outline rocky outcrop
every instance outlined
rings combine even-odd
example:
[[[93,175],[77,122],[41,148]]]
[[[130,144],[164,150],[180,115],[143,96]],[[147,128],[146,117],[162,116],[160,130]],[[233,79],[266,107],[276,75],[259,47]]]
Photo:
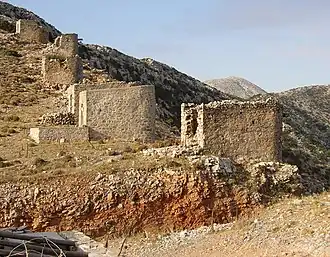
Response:
[[[249,81],[243,78],[231,76],[231,77],[209,80],[205,81],[205,83],[219,90],[220,91],[230,95],[245,99],[247,99],[255,95],[262,94],[266,94],[267,92],[261,88]]]
[[[139,232],[156,230],[161,231],[176,230],[194,228],[214,223],[226,223],[242,215],[248,214],[252,209],[267,202],[270,196],[280,193],[293,193],[289,190],[288,192],[275,190],[276,186],[287,180],[291,181],[296,169],[292,166],[268,163],[253,166],[251,175],[248,169],[243,169],[227,160],[222,161],[213,157],[206,157],[201,160],[202,165],[187,166],[184,170],[180,167],[167,167],[147,169],[131,169],[113,174],[101,173],[97,174],[78,172],[55,177],[47,176],[33,178],[33,183],[25,182],[16,182],[4,183],[0,185],[0,196],[0,227],[18,226],[25,224],[35,231],[56,230],[62,231],[75,229],[95,235],[102,235],[106,233],[116,236],[133,234]],[[252,182],[255,187],[248,187]]]

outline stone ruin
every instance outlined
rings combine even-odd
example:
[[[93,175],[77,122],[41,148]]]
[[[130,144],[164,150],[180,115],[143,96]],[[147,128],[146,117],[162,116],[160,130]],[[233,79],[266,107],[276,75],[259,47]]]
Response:
[[[47,48],[45,52],[46,52],[42,59],[42,73],[44,81],[55,84],[69,84],[76,83],[80,82],[83,78],[83,72],[82,61],[78,54],[78,34],[63,34],[55,39],[54,44]]]
[[[118,81],[114,82],[110,82],[103,84],[73,84],[68,87],[66,91],[67,100],[68,100],[67,108],[68,112],[73,114],[75,118],[75,121],[78,125],[79,121],[79,96],[82,91],[91,90],[96,90],[107,89],[125,87],[131,86],[135,86],[138,84],[134,83],[129,83]]]
[[[253,159],[263,161],[281,161],[282,157],[281,145],[282,115],[280,104],[274,98],[270,98],[264,101],[244,102],[227,100],[219,102],[214,102],[198,105],[190,103],[183,103],[181,106],[181,142],[184,147],[197,146],[203,149],[208,153],[223,157],[229,157],[235,160],[248,160]]]
[[[128,141],[139,140],[144,142],[154,140],[155,134],[155,117],[156,109],[155,90],[154,86],[138,86],[131,83],[115,82],[97,85],[84,84],[80,84],[83,77],[83,71],[82,62],[78,54],[78,34],[63,34],[55,39],[55,42],[44,50],[44,55],[42,61],[42,74],[45,82],[52,84],[57,84],[70,85],[66,92],[68,99],[68,113],[49,113],[42,116],[39,123],[44,127],[34,128],[30,128],[30,137],[39,143],[43,142],[60,141],[78,141],[97,140],[111,138],[111,139]]]
[[[50,45],[44,50],[44,54],[42,58],[42,75],[45,82],[62,85],[76,83],[80,82],[83,78],[83,72],[82,61],[78,54],[78,35],[73,33],[71,34],[64,34],[56,38],[54,44]],[[44,43],[49,43],[49,32],[44,27],[39,25],[36,21],[30,20],[18,20],[16,24],[16,34],[23,40],[31,42]]]
[[[78,126],[47,126],[30,129],[30,137],[38,143],[57,141],[80,141],[108,139],[128,141],[139,141],[146,142],[153,141],[155,137],[155,125],[156,107],[155,90],[154,86],[132,86],[119,82],[100,85],[85,85],[79,84],[70,86],[67,93],[69,102],[68,107],[73,117],[78,117]],[[60,116],[60,124],[62,119],[72,121],[71,115],[57,115],[47,115],[43,118],[45,126],[50,119],[51,123],[56,124],[52,119]],[[73,99],[78,99],[78,104],[73,103]]]
[[[90,139],[95,140],[111,137],[111,139],[132,141],[137,140],[145,142],[154,141],[155,129],[155,121],[156,109],[155,90],[154,86],[144,86],[123,87],[107,89],[91,90],[86,90],[79,93],[79,127],[90,126]]]
[[[54,84],[72,85],[67,89],[68,114],[53,114],[42,116],[42,128],[31,128],[30,135],[36,142],[44,142],[65,140],[72,141],[96,140],[110,138],[117,140],[128,140],[153,141],[155,136],[155,115],[156,103],[154,86],[134,86],[121,82],[112,82],[104,84],[91,85],[87,84],[79,84],[83,77],[82,62],[78,54],[78,34],[64,34],[55,39],[54,43],[46,49],[42,62],[42,73],[45,81]],[[206,104],[183,103],[181,107],[181,139],[182,147],[198,147],[211,154],[231,158],[235,160],[248,159],[258,159],[262,161],[281,161],[281,135],[282,117],[280,104],[271,98],[264,101],[249,102],[229,101],[213,102]],[[17,28],[23,34],[34,26],[24,26],[24,24],[34,24],[24,21],[18,21]],[[49,125],[68,125],[66,126],[51,126]]]
[[[49,42],[49,33],[43,26],[39,25],[36,21],[32,20],[18,20],[16,24],[16,33],[19,37],[21,39],[25,41],[32,42],[41,43],[45,44]]]

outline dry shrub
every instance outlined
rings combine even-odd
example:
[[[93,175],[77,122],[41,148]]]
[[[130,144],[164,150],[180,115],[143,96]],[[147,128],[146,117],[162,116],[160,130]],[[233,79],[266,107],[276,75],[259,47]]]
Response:
[[[16,115],[7,115],[9,116],[5,116],[3,119],[4,121],[11,122],[16,122],[20,120],[20,118]]]

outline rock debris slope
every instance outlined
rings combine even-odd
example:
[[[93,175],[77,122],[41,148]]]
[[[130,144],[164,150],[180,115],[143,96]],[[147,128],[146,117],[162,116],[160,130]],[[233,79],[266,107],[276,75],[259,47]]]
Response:
[[[209,80],[205,81],[205,83],[219,90],[220,91],[230,95],[245,99],[247,99],[255,95],[262,94],[266,94],[267,92],[261,88],[249,81],[243,78],[231,76],[231,77],[217,79]]]

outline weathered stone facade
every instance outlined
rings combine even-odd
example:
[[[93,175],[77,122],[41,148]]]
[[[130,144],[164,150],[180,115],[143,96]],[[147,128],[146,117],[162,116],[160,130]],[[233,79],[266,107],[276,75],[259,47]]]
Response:
[[[79,126],[88,126],[90,129],[90,140],[97,140],[103,138],[109,138],[117,140],[126,140],[130,141],[135,140],[146,141],[150,141],[154,140],[155,134],[155,122],[156,108],[155,91],[154,86],[134,86],[132,87],[127,87],[98,90],[88,90],[80,92],[79,101]]]
[[[75,120],[78,124],[79,116],[79,96],[80,92],[87,90],[112,89],[110,88],[126,87],[130,85],[128,83],[122,82],[117,81],[115,82],[111,82],[104,84],[73,84],[69,86],[66,92],[66,93],[68,100],[68,112],[69,112],[73,113],[75,117]]]
[[[32,128],[31,127],[29,136],[37,143],[58,142],[62,140],[71,142],[72,141],[88,141],[89,139],[89,128],[87,127],[81,127],[67,126],[65,127],[46,127]]]
[[[83,69],[81,59],[77,56],[70,57],[64,58],[57,56],[45,55],[42,60],[42,73],[44,80],[50,83],[59,84],[67,84],[76,83],[81,80],[83,75],[82,72]]]
[[[134,85],[121,82],[114,82],[112,83],[97,85],[91,85],[75,84],[70,86],[67,91],[69,101],[68,108],[70,112],[75,111],[75,115],[64,115],[65,121],[70,117],[69,121],[72,122],[71,117],[78,116],[79,127],[72,126],[58,127],[48,127],[34,128],[30,129],[30,137],[38,143],[63,140],[68,141],[81,141],[106,139],[110,138],[116,140],[131,141],[138,140],[144,142],[153,141],[155,137],[155,126],[156,106],[155,91],[154,86],[131,86]],[[51,115],[51,122],[46,123],[54,123]],[[58,120],[62,125],[62,119]],[[54,118],[57,123],[56,114]]]
[[[76,83],[80,82],[83,78],[83,70],[82,61],[78,54],[78,34],[63,34],[55,39],[54,44],[49,47],[45,50],[45,54],[42,60],[42,73],[44,80],[50,83],[61,84],[69,84]]]
[[[78,35],[73,33],[71,34],[64,34],[56,38],[54,43],[51,48],[53,52],[60,56],[64,57],[68,57],[75,56],[78,54]]]
[[[31,42],[46,43],[50,42],[49,41],[49,33],[46,29],[39,25],[36,21],[32,20],[18,20],[16,24],[16,34],[23,40]]]
[[[193,104],[182,104],[181,109],[181,141],[184,146],[198,145],[210,153],[225,157],[229,157],[235,160],[255,159],[263,161],[281,161],[281,144],[282,114],[280,105],[274,98],[270,98],[264,101],[248,102],[231,101],[213,102],[206,104],[197,105]]]

